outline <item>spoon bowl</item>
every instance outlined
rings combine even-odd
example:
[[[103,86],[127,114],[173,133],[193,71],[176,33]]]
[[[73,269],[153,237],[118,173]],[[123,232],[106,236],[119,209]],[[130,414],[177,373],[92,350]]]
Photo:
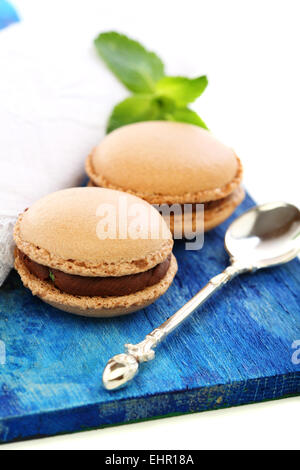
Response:
[[[299,251],[300,247],[300,211],[293,205],[282,202],[269,203],[252,208],[236,219],[229,227],[225,236],[225,247],[231,258],[246,266],[252,265],[252,269],[258,269],[284,263],[293,259]]]

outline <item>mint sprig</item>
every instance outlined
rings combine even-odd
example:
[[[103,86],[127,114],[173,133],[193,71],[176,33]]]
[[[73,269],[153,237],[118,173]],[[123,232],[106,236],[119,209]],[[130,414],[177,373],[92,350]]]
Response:
[[[192,102],[202,94],[206,87],[208,83],[207,77],[203,76],[193,79],[182,77],[165,76],[157,82],[156,87],[157,92],[174,100],[177,106],[185,106]]]
[[[148,96],[136,94],[121,102],[115,106],[110,117],[108,121],[107,130],[108,133],[119,127],[136,122],[154,120],[159,120],[161,116],[160,104],[155,100],[152,95]]]
[[[184,108],[176,108],[173,112],[172,114],[166,115],[167,120],[174,121],[183,122],[191,124],[196,125],[205,129],[208,129],[205,123],[204,122],[196,112],[186,107]]]
[[[140,44],[124,35],[115,32],[101,33],[95,40],[95,45],[99,54],[109,68],[126,87],[131,91],[135,93],[154,93],[156,82],[164,76],[164,66],[162,62],[156,54],[148,51]]]
[[[206,125],[197,113],[187,106],[197,99],[204,91],[208,83],[206,75],[191,79],[179,76],[165,76],[164,65],[161,59],[153,52],[148,51],[139,43],[122,34],[115,32],[107,32],[99,35],[94,42],[96,48],[100,56],[109,68],[133,95],[116,105],[113,110],[107,125],[107,133],[127,124],[143,121],[154,120],[164,120],[186,122],[208,129]]]

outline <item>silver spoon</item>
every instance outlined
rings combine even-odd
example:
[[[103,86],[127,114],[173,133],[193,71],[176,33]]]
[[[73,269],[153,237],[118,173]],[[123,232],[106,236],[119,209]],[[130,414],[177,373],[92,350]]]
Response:
[[[143,341],[135,345],[125,344],[126,353],[116,355],[109,360],[103,373],[103,385],[109,391],[123,386],[138,373],[139,363],[152,360],[155,356],[154,348],[170,333],[186,319],[216,291],[230,280],[239,274],[288,262],[298,255],[300,248],[300,212],[295,206],[282,202],[277,203],[270,203],[255,207],[249,210],[236,219],[229,227],[225,236],[225,247],[230,257],[231,264],[220,274],[212,278],[205,287],[201,290],[188,302],[160,326],[147,335]]]

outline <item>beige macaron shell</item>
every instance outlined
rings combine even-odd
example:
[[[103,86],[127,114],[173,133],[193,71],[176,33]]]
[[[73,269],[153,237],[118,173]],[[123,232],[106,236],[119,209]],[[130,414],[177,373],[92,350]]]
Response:
[[[165,276],[156,284],[133,294],[117,297],[94,297],[74,296],[64,293],[59,290],[51,283],[47,281],[42,281],[29,272],[25,265],[17,254],[15,260],[15,267],[20,275],[24,285],[30,289],[33,295],[40,297],[43,301],[61,310],[74,314],[92,317],[108,317],[127,314],[138,310],[148,306],[164,294],[171,284],[177,271],[177,263],[173,254],[171,257],[171,262],[168,270]]]
[[[89,175],[96,184],[125,190],[146,198],[150,202],[154,202],[149,196],[156,194],[162,196],[171,196],[172,201],[165,202],[185,202],[182,200],[191,199],[190,195],[197,194],[197,201],[208,200],[223,197],[230,192],[237,186],[239,181],[232,188],[232,184],[239,173],[239,162],[233,150],[219,142],[210,132],[199,127],[184,123],[161,121],[150,121],[128,125],[116,130],[107,136],[103,140],[94,150],[86,166]]]
[[[243,200],[245,196],[244,189],[240,186],[225,198],[217,202],[217,204],[210,207],[204,208],[203,220],[204,226],[204,232],[213,229],[229,218],[236,208]],[[184,229],[184,236],[189,238],[196,233],[201,233],[203,228],[202,218],[198,219],[194,210],[191,213],[184,216],[171,214],[170,219],[166,221],[170,227],[171,232],[181,234]],[[199,225],[201,230],[199,232]]]
[[[18,248],[35,261],[41,264],[59,269],[68,273],[90,276],[119,276],[146,271],[164,260],[170,254],[173,244],[171,235],[159,213],[146,202],[134,196],[116,191],[102,188],[72,188],[53,193],[41,199],[20,216],[15,228],[14,235]],[[116,227],[116,232],[111,234],[112,238],[100,239],[101,223],[104,214],[116,215],[117,220],[127,221],[127,232],[119,232],[119,226]],[[133,239],[130,230],[133,226],[133,221],[138,219],[140,213],[144,216],[146,221],[151,221],[151,230],[149,225],[144,225],[147,229],[141,239]],[[128,216],[131,212],[137,216]],[[157,238],[153,237],[153,232]]]

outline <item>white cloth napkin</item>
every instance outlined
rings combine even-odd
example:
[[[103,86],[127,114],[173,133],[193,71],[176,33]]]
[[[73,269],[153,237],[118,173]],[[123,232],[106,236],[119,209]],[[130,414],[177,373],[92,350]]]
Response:
[[[78,185],[83,181],[85,157],[104,135],[106,120],[113,106],[127,94],[123,88],[106,69],[94,50],[92,42],[93,37],[90,32],[74,39],[72,49],[69,41],[65,41],[53,31],[53,26],[28,24],[25,21],[0,31],[0,61],[1,65],[0,80],[0,286],[13,266],[13,244],[12,229],[18,214],[42,196],[65,187]]]

